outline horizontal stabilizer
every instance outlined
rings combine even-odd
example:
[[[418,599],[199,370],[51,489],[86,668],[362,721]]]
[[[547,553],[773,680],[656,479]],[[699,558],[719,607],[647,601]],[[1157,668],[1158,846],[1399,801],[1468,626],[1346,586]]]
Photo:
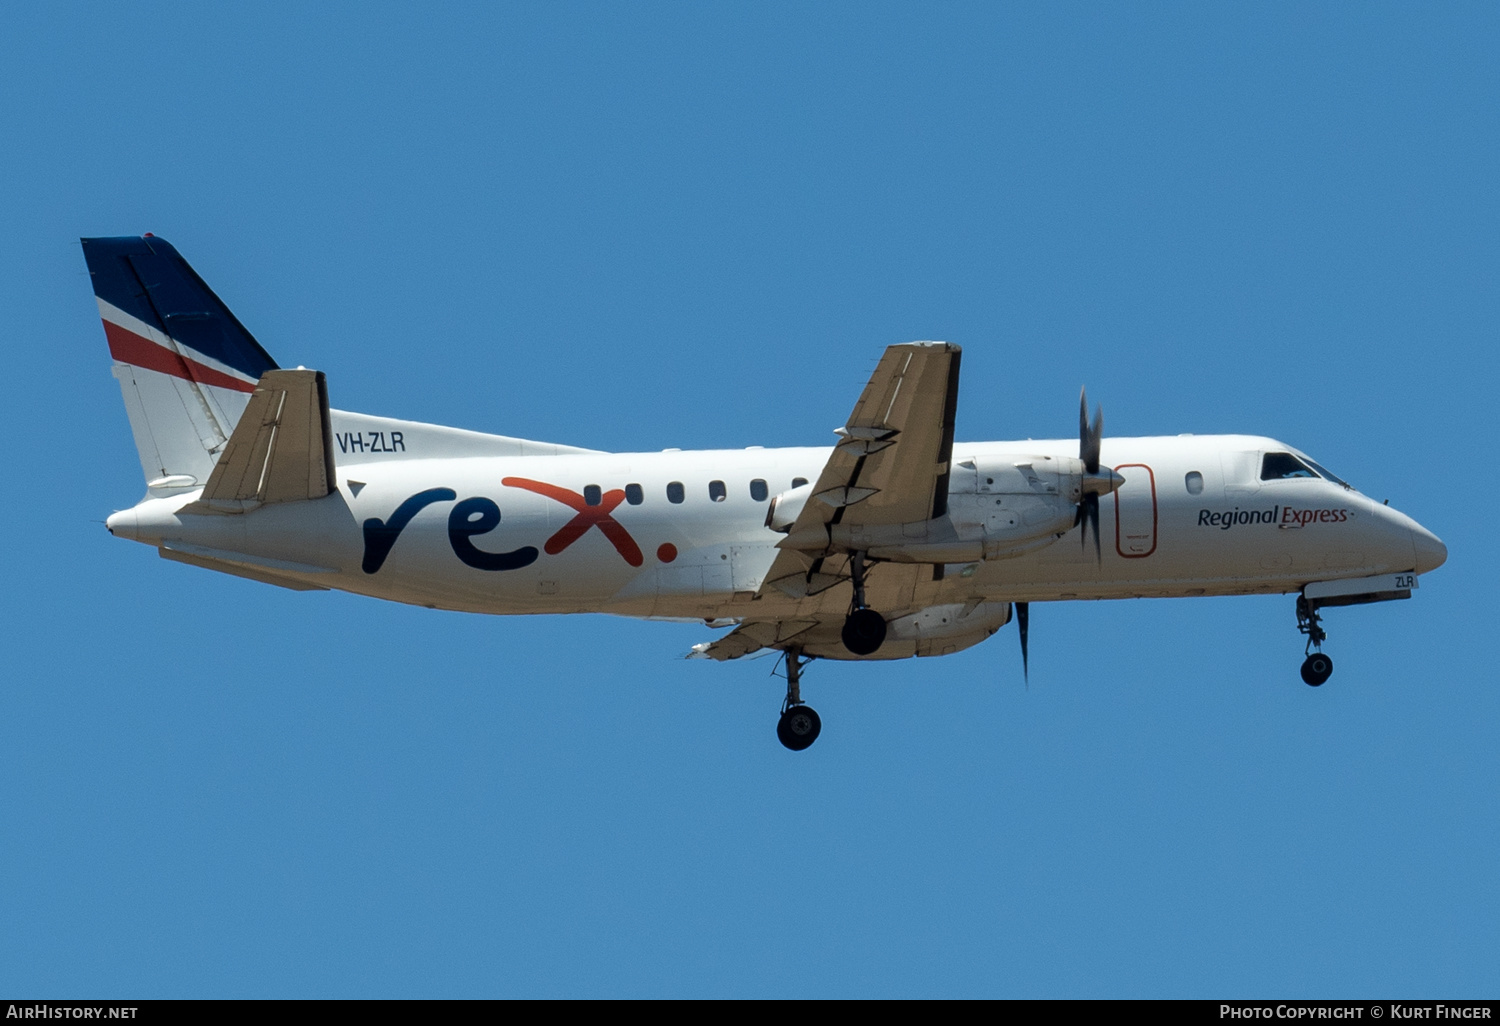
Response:
[[[336,484],[326,380],[322,371],[300,370],[269,370],[261,378],[206,485],[200,499],[183,510],[190,513],[242,513],[269,504],[318,499],[332,493]]]
[[[297,565],[267,560],[257,560],[235,553],[221,553],[195,546],[160,546],[157,551],[162,558],[228,574],[297,591],[331,591],[329,586],[313,583],[277,572],[283,567],[291,568]],[[325,568],[305,568],[322,572],[333,572]],[[235,558],[220,558],[226,556]]]

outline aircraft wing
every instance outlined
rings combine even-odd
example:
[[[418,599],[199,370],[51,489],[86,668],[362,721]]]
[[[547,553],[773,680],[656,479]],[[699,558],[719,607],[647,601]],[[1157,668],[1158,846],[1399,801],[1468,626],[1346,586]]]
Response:
[[[823,564],[827,556],[818,552],[818,540],[832,524],[879,526],[922,522],[945,515],[955,424],[961,348],[941,341],[889,345],[844,426],[836,431],[841,436],[765,578],[766,584],[796,598],[818,593],[846,578]],[[842,567],[847,561],[841,556],[829,560]]]

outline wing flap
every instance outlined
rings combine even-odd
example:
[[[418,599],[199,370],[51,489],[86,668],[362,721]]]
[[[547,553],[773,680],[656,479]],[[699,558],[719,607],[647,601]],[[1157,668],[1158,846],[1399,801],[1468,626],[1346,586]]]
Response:
[[[797,619],[781,621],[756,621],[743,624],[716,641],[694,646],[688,658],[703,658],[724,661],[741,657],[764,648],[783,645],[817,626],[819,621],[811,619]]]

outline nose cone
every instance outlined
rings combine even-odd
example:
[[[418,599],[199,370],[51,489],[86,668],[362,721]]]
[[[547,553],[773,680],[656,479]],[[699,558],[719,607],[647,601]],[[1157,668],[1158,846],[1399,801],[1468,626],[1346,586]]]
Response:
[[[1419,526],[1412,528],[1413,541],[1416,554],[1416,572],[1421,575],[1441,566],[1447,560],[1447,548],[1434,534]]]

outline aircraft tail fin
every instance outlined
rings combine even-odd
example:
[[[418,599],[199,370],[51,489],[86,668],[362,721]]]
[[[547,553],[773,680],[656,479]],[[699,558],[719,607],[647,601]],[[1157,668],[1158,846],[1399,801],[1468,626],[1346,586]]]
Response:
[[[242,513],[269,504],[316,499],[330,494],[336,486],[333,443],[325,375],[315,370],[269,370],[262,376],[197,501],[184,508],[184,512]]]
[[[84,238],[81,242],[145,476],[152,493],[169,494],[201,486],[208,480],[261,377],[278,365],[169,243],[148,235],[141,237]]]

